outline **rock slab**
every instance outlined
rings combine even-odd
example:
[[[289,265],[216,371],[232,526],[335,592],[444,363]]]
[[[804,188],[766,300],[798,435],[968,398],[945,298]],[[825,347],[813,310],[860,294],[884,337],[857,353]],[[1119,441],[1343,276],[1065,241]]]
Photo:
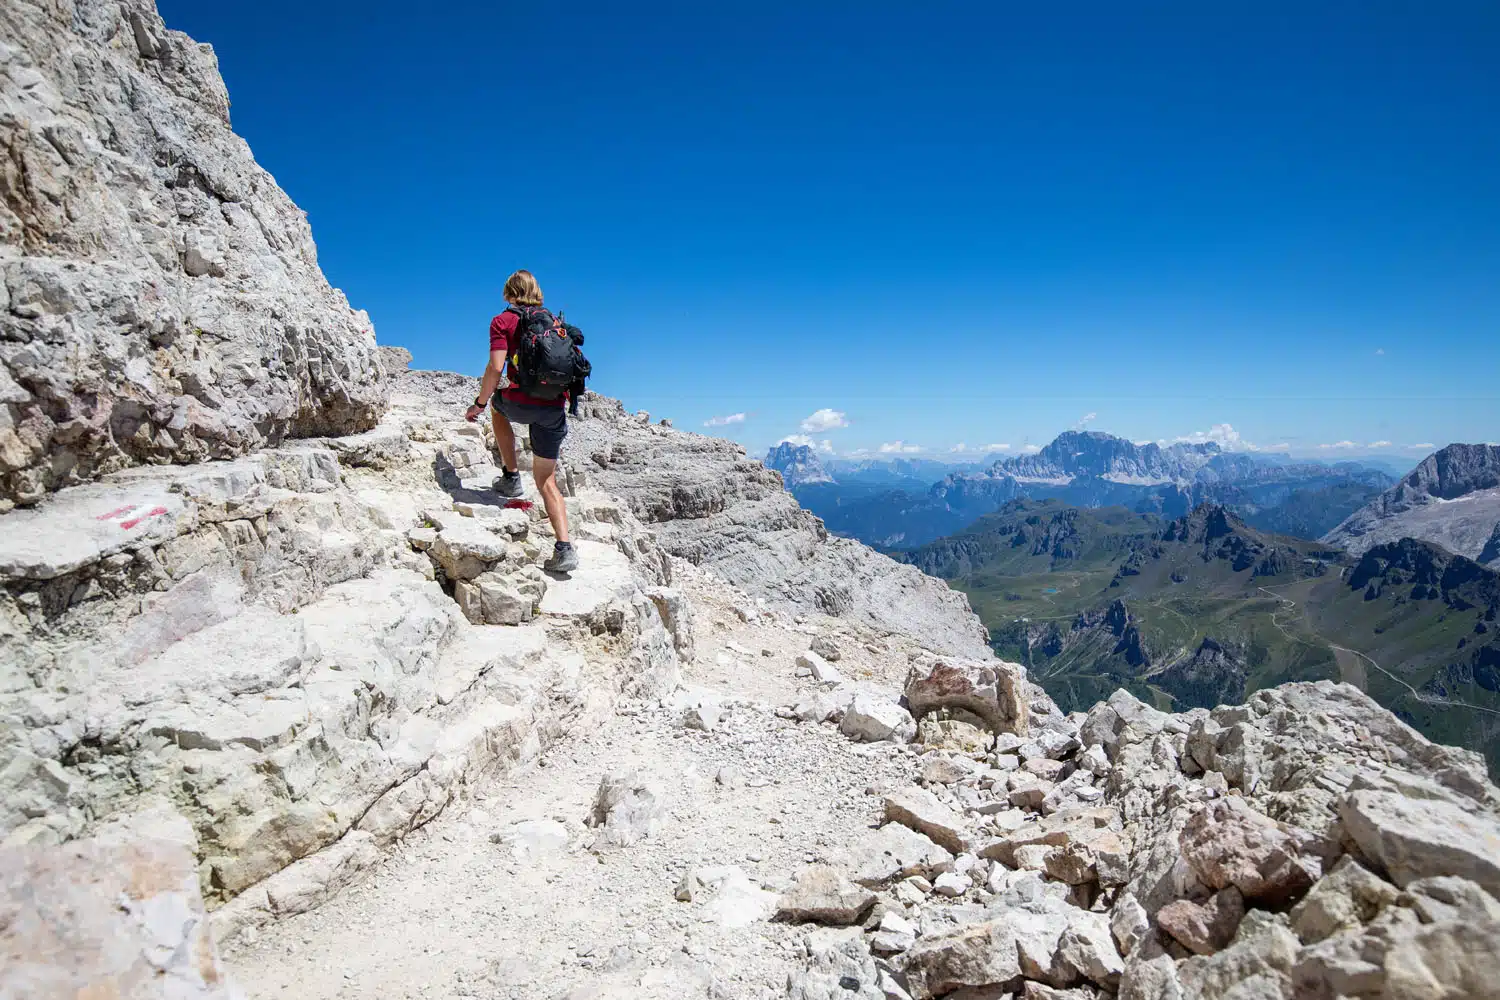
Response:
[[[51,848],[17,848],[0,851],[0,995],[8,997],[105,997],[135,1000],[170,998],[177,1000],[228,1000],[235,995],[218,960],[199,890],[197,864],[188,845],[158,840],[132,840],[114,844],[83,840]]]

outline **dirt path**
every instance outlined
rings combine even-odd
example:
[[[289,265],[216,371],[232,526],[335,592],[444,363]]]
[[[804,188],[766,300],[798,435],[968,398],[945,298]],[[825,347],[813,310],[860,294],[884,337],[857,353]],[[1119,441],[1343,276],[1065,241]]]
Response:
[[[783,890],[802,865],[839,860],[852,838],[877,821],[880,799],[865,790],[909,781],[917,765],[904,747],[854,744],[833,728],[777,718],[773,709],[813,690],[794,675],[793,657],[807,646],[809,636],[789,625],[741,624],[724,601],[706,601],[700,592],[699,650],[684,681],[725,698],[726,716],[713,733],[683,729],[678,711],[626,702],[606,725],[563,741],[539,759],[477,792],[412,836],[363,881],[323,907],[272,926],[228,955],[235,979],[251,997],[347,998],[496,997],[532,1000],[556,997],[781,997],[803,929],[760,920],[747,927],[725,927],[708,904],[677,902],[673,892],[684,872],[703,865],[735,865],[764,889]],[[590,851],[593,832],[583,825],[602,774],[628,768],[644,770],[663,790],[667,808],[659,833],[631,847]],[[904,669],[905,655],[874,655],[863,649],[838,665],[852,678]]]

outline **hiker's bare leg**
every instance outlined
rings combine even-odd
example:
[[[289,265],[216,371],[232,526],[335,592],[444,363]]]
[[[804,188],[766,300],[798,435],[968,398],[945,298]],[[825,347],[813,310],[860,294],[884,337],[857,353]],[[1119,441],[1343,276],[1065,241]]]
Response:
[[[497,410],[491,407],[492,426],[497,447],[501,455],[504,471],[516,471],[518,468],[516,450],[516,440],[510,421]]]
[[[533,456],[533,475],[557,541],[566,543],[570,541],[568,529],[565,501],[556,482],[556,460]]]

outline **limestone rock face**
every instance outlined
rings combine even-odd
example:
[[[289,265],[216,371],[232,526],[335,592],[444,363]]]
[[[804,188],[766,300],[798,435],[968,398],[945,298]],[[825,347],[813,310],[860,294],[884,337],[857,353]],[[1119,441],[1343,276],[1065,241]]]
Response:
[[[678,684],[678,648],[690,643],[689,610],[668,590],[649,538],[603,494],[580,487],[569,497],[584,565],[567,579],[545,578],[538,568],[546,519],[455,483],[446,492],[433,471],[463,467],[488,484],[479,429],[453,410],[398,396],[393,412],[355,448],[308,440],[223,462],[126,469],[51,494],[35,506],[0,512],[0,845],[39,848],[84,838],[153,797],[170,797],[194,841],[196,877],[220,940],[233,940],[263,923],[323,905],[403,837],[440,815],[474,780],[536,757],[564,733],[607,712],[616,696],[659,698]],[[475,589],[478,608],[464,608],[462,587]]]
[[[893,740],[903,743],[908,742],[916,735],[916,725],[907,712],[898,704],[865,694],[856,694],[840,721],[840,730],[852,738],[867,741]]]
[[[131,465],[234,457],[287,438],[351,433],[372,428],[385,408],[386,387],[370,321],[322,276],[306,217],[258,164],[229,124],[229,100],[212,49],[165,27],[151,0],[95,0],[65,4],[17,0],[0,7],[0,143],[7,151],[0,196],[0,505],[31,504],[49,491]]]
[[[861,920],[877,900],[874,893],[849,881],[839,870],[830,866],[812,866],[798,873],[792,890],[781,897],[778,907],[778,918],[794,923],[814,922],[832,925],[850,925]]]
[[[1311,838],[1303,831],[1277,823],[1232,797],[1211,803],[1190,817],[1179,838],[1183,856],[1203,883],[1216,891],[1234,886],[1247,898],[1275,902],[1299,896],[1321,876],[1321,861],[1306,847]]]
[[[1366,855],[1382,866],[1396,884],[1402,886],[1422,876],[1459,875],[1472,880],[1500,897],[1500,823],[1490,817],[1471,815],[1448,801],[1416,800],[1391,792],[1364,790],[1351,793],[1339,810],[1347,829]]]

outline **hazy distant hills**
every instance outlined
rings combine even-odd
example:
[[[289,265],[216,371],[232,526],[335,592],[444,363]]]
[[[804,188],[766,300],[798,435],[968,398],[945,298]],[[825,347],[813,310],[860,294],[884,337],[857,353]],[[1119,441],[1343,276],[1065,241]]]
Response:
[[[988,463],[944,463],[926,459],[894,456],[853,460],[821,456],[810,447],[784,442],[770,449],[765,460],[766,466],[780,472],[787,487],[804,508],[823,518],[834,533],[860,537],[837,528],[845,510],[869,501],[882,499],[899,510],[909,505],[908,497],[926,494],[934,482],[952,475],[967,475],[985,471]],[[936,522],[937,535],[950,530],[951,518],[945,516]],[[974,515],[993,509],[994,504],[986,502]],[[870,522],[870,515],[860,515],[860,521]]]
[[[835,482],[846,485],[875,485],[896,486],[919,484],[924,488],[949,475],[979,473],[989,467],[989,461],[956,463],[893,455],[877,457],[851,458],[822,455],[809,446],[783,442],[769,449],[764,465],[782,474],[788,488],[811,483]]]
[[[962,532],[901,554],[902,559],[963,589],[991,630],[992,644],[1001,655],[1027,663],[1036,679],[1066,708],[1087,705],[1122,684],[1143,697],[1180,708],[1242,701],[1248,692],[1288,680],[1331,677],[1355,682],[1430,736],[1483,749],[1500,766],[1500,673],[1500,574],[1430,543],[1410,539],[1378,546],[1355,559],[1326,544],[1258,530],[1221,505],[1205,504],[1176,519],[1119,508],[1081,509],[1057,500],[1018,499],[979,519]]]
[[[1381,470],[1353,463],[1328,464],[1284,461],[1223,451],[1215,444],[1141,445],[1103,433],[1067,431],[1034,455],[1005,458],[981,469],[951,470],[935,483],[923,483],[914,475],[883,489],[835,489],[824,485],[805,496],[794,487],[800,501],[824,519],[830,531],[888,550],[912,548],[961,530],[976,519],[1017,498],[1056,498],[1078,507],[1121,506],[1137,512],[1179,517],[1206,501],[1220,504],[1242,516],[1252,526],[1317,539],[1394,483],[1394,477]],[[835,482],[845,486],[843,473],[832,472]]]
[[[1357,510],[1323,537],[1357,556],[1377,545],[1408,537],[1431,541],[1448,550],[1500,569],[1500,446],[1477,444],[1453,444],[1428,457],[1396,484]]]

